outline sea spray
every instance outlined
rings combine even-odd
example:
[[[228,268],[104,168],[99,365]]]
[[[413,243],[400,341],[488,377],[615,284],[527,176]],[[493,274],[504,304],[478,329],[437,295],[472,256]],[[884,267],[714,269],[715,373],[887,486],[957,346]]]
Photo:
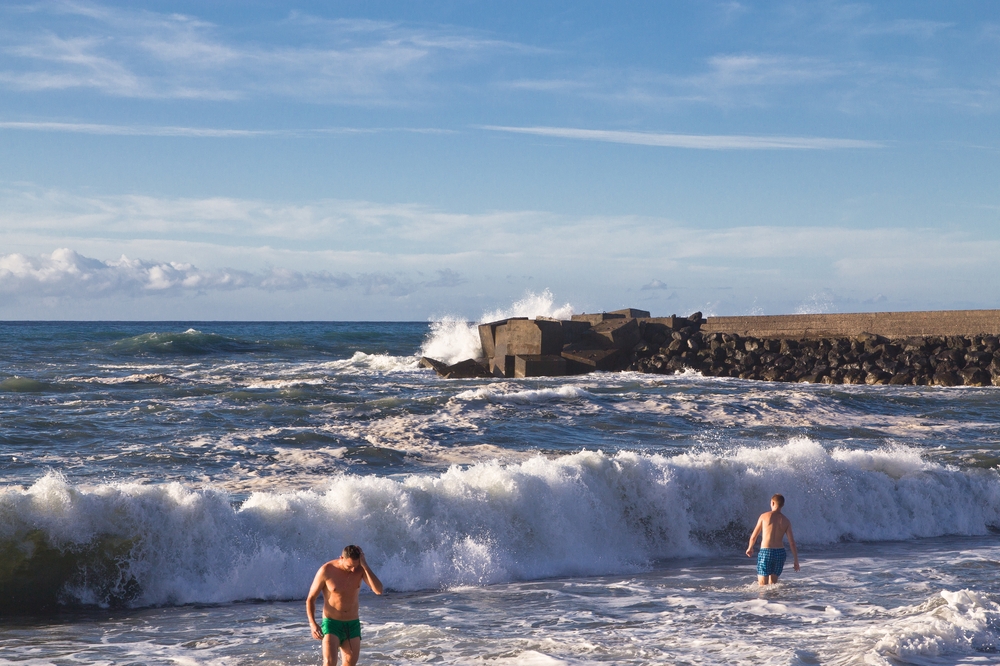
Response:
[[[443,317],[431,323],[431,329],[420,350],[420,354],[450,364],[466,359],[482,357],[482,351],[477,324],[514,317],[548,317],[560,319],[569,319],[573,313],[572,305],[566,304],[559,306],[555,305],[554,295],[546,288],[539,294],[530,291],[521,299],[513,303],[507,308],[485,312],[476,324],[463,319],[454,317]]]
[[[236,507],[223,492],[191,489],[180,484],[106,484],[88,488],[75,486],[53,473],[29,487],[0,490],[0,571],[4,589],[15,576],[58,585],[60,602],[145,605],[302,597],[315,568],[350,542],[362,544],[387,587],[407,590],[634,571],[666,558],[740,551],[755,518],[773,492],[782,492],[800,545],[849,540],[895,540],[951,534],[983,534],[1000,523],[1000,477],[995,470],[961,470],[921,459],[915,450],[902,447],[863,452],[846,449],[827,450],[808,439],[796,439],[779,446],[665,456],[623,452],[611,455],[592,450],[550,459],[539,456],[514,465],[493,461],[436,474],[412,474],[395,477],[339,475],[322,491],[258,492]],[[57,555],[62,558],[57,582],[44,564]],[[8,598],[4,611],[17,611]]]

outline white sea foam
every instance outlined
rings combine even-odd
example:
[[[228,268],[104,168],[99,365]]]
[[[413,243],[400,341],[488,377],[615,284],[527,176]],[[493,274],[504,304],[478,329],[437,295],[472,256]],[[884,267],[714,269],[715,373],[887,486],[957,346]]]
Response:
[[[436,359],[451,364],[466,359],[482,357],[482,351],[477,324],[514,317],[547,317],[567,320],[573,313],[572,305],[566,304],[559,306],[555,305],[554,295],[546,288],[539,294],[528,291],[524,297],[505,308],[485,312],[476,324],[460,318],[445,317],[431,323],[431,330],[421,348],[420,355]]]
[[[574,386],[562,386],[550,388],[527,390],[511,390],[511,387],[500,384],[491,384],[491,385],[461,392],[455,395],[453,399],[465,401],[483,401],[499,403],[507,403],[528,404],[580,399],[593,399],[593,395],[584,389]]]
[[[325,380],[321,378],[304,378],[294,379],[290,378],[288,379],[260,379],[247,384],[246,389],[280,389],[293,388],[305,386],[321,386],[325,384]]]
[[[71,381],[78,381],[110,385],[135,383],[158,384],[166,384],[176,381],[176,378],[166,374],[160,373],[137,373],[126,376],[120,377],[90,377],[70,378]]]
[[[91,488],[75,487],[53,473],[26,489],[13,487],[0,491],[0,543],[16,543],[32,530],[40,530],[51,546],[72,552],[98,547],[105,540],[131,544],[128,557],[117,556],[124,580],[133,577],[143,590],[136,603],[217,602],[249,598],[289,598],[298,595],[320,561],[350,542],[361,543],[377,562],[386,585],[399,589],[481,584],[555,576],[620,572],[648,566],[651,561],[728,548],[734,528],[742,538],[773,492],[782,491],[800,543],[827,543],[845,539],[894,540],[949,534],[981,534],[1000,523],[1000,480],[996,471],[964,471],[922,460],[911,449],[889,449],[869,455],[847,450],[828,452],[808,439],[770,448],[684,454],[672,457],[624,452],[613,455],[586,451],[554,459],[536,457],[514,464],[487,462],[438,474],[413,474],[395,478],[337,475],[324,491],[257,492],[236,509],[225,493],[179,485],[108,484]],[[76,597],[94,602],[106,587],[77,584]]]
[[[415,356],[394,356],[386,354],[369,354],[358,351],[353,354],[351,358],[323,363],[319,367],[347,374],[393,373],[413,371],[418,369],[419,358]]]
[[[995,655],[996,648],[1000,643],[1000,606],[980,593],[971,590],[941,591],[941,592],[924,603],[914,607],[902,607],[893,612],[898,618],[881,627],[871,629],[865,634],[870,638],[878,637],[877,643],[865,656],[865,663],[880,666],[891,666],[897,663],[924,663],[930,659],[937,663],[956,663],[960,658],[990,652]]]

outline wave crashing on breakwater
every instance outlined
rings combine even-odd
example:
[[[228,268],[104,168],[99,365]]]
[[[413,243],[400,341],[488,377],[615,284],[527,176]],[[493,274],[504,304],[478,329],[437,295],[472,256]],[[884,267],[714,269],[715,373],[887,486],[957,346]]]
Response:
[[[520,317],[535,318],[540,316],[567,320],[573,313],[573,308],[568,303],[557,307],[552,292],[545,288],[539,295],[530,291],[521,299],[504,308],[485,312],[477,323],[472,323],[462,318],[452,317],[445,317],[431,323],[431,329],[421,348],[419,355],[433,358],[448,364],[456,363],[462,360],[480,358],[483,352],[477,324],[511,318]]]
[[[844,540],[897,540],[953,534],[978,535],[1000,525],[1000,475],[994,470],[963,470],[924,460],[916,450],[902,447],[871,451],[827,449],[808,439],[795,439],[784,445],[761,449],[743,448],[724,453],[705,451],[672,456],[586,451],[553,459],[537,457],[515,465],[494,461],[434,474],[414,474],[394,478],[342,475],[320,491],[254,494],[239,506],[220,491],[191,489],[180,484],[149,485],[129,483],[77,488],[53,473],[29,487],[0,490],[0,578],[6,594],[0,612],[23,612],[61,603],[136,606],[302,597],[317,566],[351,542],[361,544],[387,587],[408,590],[639,570],[657,560],[740,549],[772,492],[783,492],[798,541],[813,545]]]

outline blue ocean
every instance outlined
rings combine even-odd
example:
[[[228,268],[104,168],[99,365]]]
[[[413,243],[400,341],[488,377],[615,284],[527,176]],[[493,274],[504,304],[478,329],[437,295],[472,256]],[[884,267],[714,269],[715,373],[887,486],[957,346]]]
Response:
[[[1000,389],[781,384],[678,374],[599,373],[568,378],[445,380],[417,364],[422,354],[458,361],[478,344],[474,325],[458,320],[433,323],[5,322],[0,331],[0,662],[24,664],[319,664],[321,647],[310,635],[303,602],[316,567],[357,542],[389,591],[381,597],[362,591],[363,664],[1000,664]],[[753,524],[773,493],[783,493],[799,547],[802,571],[786,568],[779,585],[759,590],[753,562],[744,553]]]

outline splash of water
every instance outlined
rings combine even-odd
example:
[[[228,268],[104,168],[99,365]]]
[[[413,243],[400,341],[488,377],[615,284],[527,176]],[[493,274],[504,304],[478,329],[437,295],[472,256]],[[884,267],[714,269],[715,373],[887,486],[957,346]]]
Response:
[[[550,290],[546,289],[539,293],[527,292],[524,297],[507,307],[485,312],[478,321],[473,323],[457,317],[445,317],[432,323],[430,331],[420,350],[420,355],[429,357],[451,364],[466,359],[483,357],[477,324],[514,317],[569,319],[574,311],[570,304],[556,305],[554,297]]]

